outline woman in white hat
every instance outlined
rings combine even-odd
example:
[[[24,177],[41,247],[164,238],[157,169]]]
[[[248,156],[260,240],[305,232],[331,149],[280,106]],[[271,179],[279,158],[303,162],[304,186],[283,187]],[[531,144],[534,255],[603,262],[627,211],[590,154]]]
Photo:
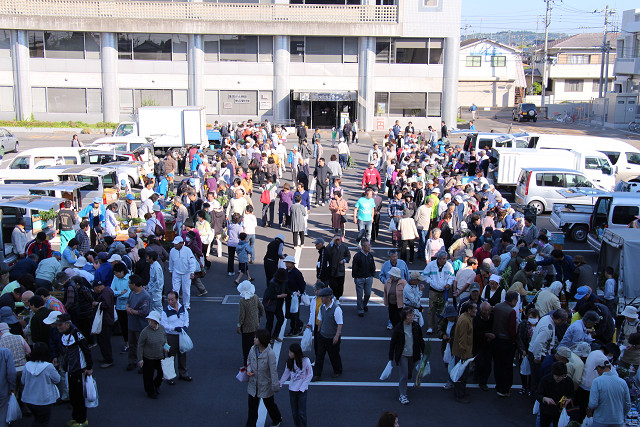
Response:
[[[392,267],[388,273],[388,278],[384,285],[384,303],[388,308],[389,320],[392,324],[386,328],[391,329],[401,322],[400,316],[400,312],[403,306],[403,291],[407,283],[402,277],[402,271],[397,267]]]
[[[145,391],[150,398],[154,399],[158,399],[158,390],[162,382],[163,377],[161,361],[164,357],[168,347],[164,327],[160,324],[161,314],[156,311],[152,311],[146,318],[148,321],[148,326],[141,331],[138,342],[137,355],[139,360],[138,363],[143,372],[143,382]]]
[[[621,314],[624,318],[617,335],[617,344],[627,346],[629,345],[628,341],[629,337],[632,333],[636,333],[640,332],[640,322],[637,308],[629,305],[625,307],[625,308]]]
[[[488,286],[485,287],[483,294],[483,298],[488,301],[491,305],[493,307],[500,303],[505,301],[506,291],[500,287],[501,276],[496,274],[492,274],[489,279]]]
[[[265,312],[263,304],[255,293],[255,287],[250,281],[246,280],[237,285],[237,289],[241,297],[239,305],[239,311],[237,325],[237,331],[242,337],[242,346],[244,366],[246,366],[248,354],[253,344],[253,340],[255,333],[259,328],[261,318],[265,316]]]

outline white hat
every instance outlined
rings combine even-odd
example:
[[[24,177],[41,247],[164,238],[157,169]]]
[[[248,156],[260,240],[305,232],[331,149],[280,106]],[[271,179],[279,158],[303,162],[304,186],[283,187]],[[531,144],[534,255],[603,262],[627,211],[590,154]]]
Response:
[[[159,312],[155,310],[154,310],[149,313],[149,314],[146,318],[146,319],[150,319],[156,321],[157,323],[161,323],[160,322],[161,317]]]
[[[95,197],[93,201],[93,203],[102,203],[102,199],[99,197]]]
[[[153,210],[154,212],[158,212],[161,211],[161,207],[157,204],[154,204],[153,206]]]
[[[286,263],[289,262],[295,264],[296,264],[295,257],[290,255],[284,259],[285,264]]]
[[[185,242],[184,241],[182,237],[178,236],[176,236],[173,241],[172,243],[175,245],[181,243]]]
[[[75,267],[80,268],[84,267],[87,263],[87,261],[85,257],[81,256],[79,257],[78,257],[74,264]]]
[[[437,188],[437,187],[433,189],[432,192],[433,193],[437,193],[439,194],[441,192],[439,188]]]
[[[113,254],[108,260],[108,262],[117,262],[122,261],[122,260],[121,256],[117,254]]]
[[[452,197],[453,196],[449,193],[445,193],[443,196],[444,199],[451,199]]]
[[[489,281],[494,281],[499,284],[501,280],[501,276],[500,276],[496,274],[492,274],[490,277]]]
[[[57,311],[53,310],[55,311],[51,311],[48,315],[43,321],[44,324],[50,325],[56,322],[59,315],[62,314],[61,312]]]
[[[633,306],[626,306],[621,315],[625,317],[636,319],[639,317],[637,309]]]
[[[246,280],[240,283],[237,287],[237,289],[241,297],[242,297],[246,300],[250,299],[255,293],[255,287],[250,281]]]
[[[388,273],[389,276],[393,276],[399,278],[403,277],[402,276],[401,270],[397,267],[391,267],[391,268]]]
[[[211,208],[214,209],[219,209],[221,206],[219,201],[214,199],[211,203]]]

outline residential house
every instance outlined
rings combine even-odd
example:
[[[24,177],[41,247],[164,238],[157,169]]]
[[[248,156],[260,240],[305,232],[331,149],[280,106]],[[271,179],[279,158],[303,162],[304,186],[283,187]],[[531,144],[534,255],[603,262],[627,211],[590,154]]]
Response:
[[[638,98],[640,90],[640,9],[624,10],[622,17],[621,31],[617,40],[616,49],[617,54],[614,67],[615,79],[613,93],[608,94],[608,106],[607,123],[613,125],[624,126],[633,121],[640,121],[640,111],[638,107]]]

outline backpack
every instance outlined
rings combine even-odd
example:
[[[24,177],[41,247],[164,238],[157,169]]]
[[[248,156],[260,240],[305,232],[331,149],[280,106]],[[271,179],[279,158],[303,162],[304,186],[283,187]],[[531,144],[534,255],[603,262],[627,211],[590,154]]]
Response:
[[[274,186],[272,185],[271,187],[267,189],[265,186],[265,190],[262,193],[260,198],[260,202],[264,204],[270,204],[271,202],[271,190],[272,190]]]
[[[165,232],[165,231],[157,220],[156,218],[156,224],[154,230],[154,234],[159,237],[164,236]]]

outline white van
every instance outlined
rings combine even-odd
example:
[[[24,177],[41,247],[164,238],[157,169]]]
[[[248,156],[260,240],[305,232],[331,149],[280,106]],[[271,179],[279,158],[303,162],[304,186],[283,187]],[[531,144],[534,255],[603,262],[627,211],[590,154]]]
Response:
[[[4,169],[16,170],[37,169],[55,165],[75,165],[88,163],[87,149],[79,147],[42,147],[26,150],[20,153],[10,161],[4,165]]]

